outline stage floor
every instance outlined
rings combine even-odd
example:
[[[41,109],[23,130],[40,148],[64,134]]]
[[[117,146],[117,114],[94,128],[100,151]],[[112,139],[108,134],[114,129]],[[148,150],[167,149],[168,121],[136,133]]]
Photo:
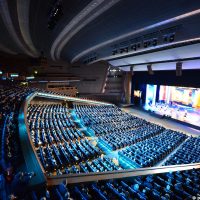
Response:
[[[161,118],[157,117],[146,111],[138,108],[132,108],[128,107],[130,108],[123,108],[121,109],[140,118],[142,118],[150,122],[158,124],[170,129],[175,130],[182,132],[183,132],[188,135],[199,136],[200,136],[200,130],[195,129],[188,126],[180,123],[176,121],[171,120],[173,119]]]
[[[171,119],[175,119],[198,127],[200,124],[200,109],[194,108],[189,107],[187,106],[176,104],[169,106],[171,105],[165,104],[161,104],[159,103],[154,106],[150,106],[146,105],[144,107],[145,110],[150,111],[162,116],[167,116],[173,118]]]

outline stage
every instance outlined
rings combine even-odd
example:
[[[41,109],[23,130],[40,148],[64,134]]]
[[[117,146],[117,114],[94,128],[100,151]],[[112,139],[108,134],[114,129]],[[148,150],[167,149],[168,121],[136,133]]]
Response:
[[[183,124],[179,121],[174,120],[171,118],[164,118],[158,115],[154,115],[150,112],[149,111],[145,111],[144,109],[136,107],[131,107],[133,108],[123,108],[122,110],[126,111],[127,112],[140,118],[142,118],[150,122],[164,126],[165,128],[169,128],[170,129],[179,131],[184,133],[188,135],[196,136],[200,136],[200,130],[193,128],[185,124]]]
[[[198,129],[200,129],[200,109],[190,107],[173,103],[172,105],[161,103],[155,103],[155,105],[145,105],[144,108],[146,110],[162,116],[164,117],[168,117],[182,122],[187,123]]]

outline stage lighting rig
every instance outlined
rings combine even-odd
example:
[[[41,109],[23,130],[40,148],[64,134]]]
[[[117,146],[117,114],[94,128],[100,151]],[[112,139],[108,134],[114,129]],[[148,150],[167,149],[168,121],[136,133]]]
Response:
[[[60,20],[63,15],[63,4],[62,6],[63,1],[61,0],[56,0],[51,8],[49,12],[48,21],[48,28],[51,30],[53,30],[57,24],[59,20]]]

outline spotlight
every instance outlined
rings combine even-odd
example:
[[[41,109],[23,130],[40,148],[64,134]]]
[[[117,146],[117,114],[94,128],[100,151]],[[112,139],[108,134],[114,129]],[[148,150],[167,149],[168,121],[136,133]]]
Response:
[[[144,42],[144,48],[147,48],[147,42]]]
[[[166,35],[163,36],[163,41],[166,42],[168,42],[168,36]]]
[[[123,52],[127,53],[128,51],[128,47],[124,47],[126,48],[121,48],[120,51],[120,53],[125,53]]]
[[[131,49],[135,51],[137,50],[137,48],[136,44],[135,44],[131,46]]]
[[[173,42],[175,38],[175,34],[174,33],[170,35],[169,38],[169,42]]]
[[[140,48],[141,46],[141,44],[139,42],[137,45],[137,48]]]
[[[152,41],[153,46],[156,46],[157,44],[157,39],[153,39],[153,43]]]
[[[124,50],[127,54],[128,52],[128,47],[125,47]]]
[[[112,55],[116,55],[118,52],[118,50],[113,50],[112,53]]]

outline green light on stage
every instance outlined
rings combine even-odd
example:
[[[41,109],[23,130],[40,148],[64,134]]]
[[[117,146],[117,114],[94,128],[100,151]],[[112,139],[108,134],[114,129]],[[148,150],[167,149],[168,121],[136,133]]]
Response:
[[[3,73],[0,69],[0,75],[4,74]]]

